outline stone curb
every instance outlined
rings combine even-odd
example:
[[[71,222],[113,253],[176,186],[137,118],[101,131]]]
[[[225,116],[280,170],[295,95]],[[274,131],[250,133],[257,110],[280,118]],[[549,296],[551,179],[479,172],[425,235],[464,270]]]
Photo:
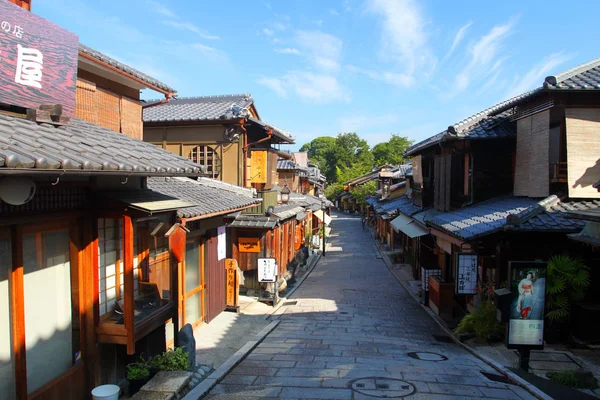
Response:
[[[544,400],[553,400],[551,397],[500,364],[486,356],[477,352],[477,350],[466,344],[459,341],[452,332],[448,329],[434,312],[428,307],[422,304],[418,297],[414,295],[406,283],[401,280],[394,272],[388,257],[382,251],[378,242],[373,236],[372,231],[369,229],[370,236],[388,269],[396,279],[413,299],[442,330],[446,332],[449,337],[457,344],[499,372],[505,375],[519,386],[527,391],[539,399]]]
[[[280,321],[273,321],[254,336],[254,340],[248,342],[220,366],[207,377],[203,380],[184,397],[183,400],[196,400],[202,398],[211,390],[235,367],[255,348],[262,342],[267,335],[277,327]]]
[[[287,300],[291,298],[295,291],[301,286],[304,281],[310,274],[316,266],[322,255],[321,253],[317,253],[317,257],[314,257],[314,262],[311,262],[311,266],[307,267],[307,271],[300,279],[289,293],[287,293],[285,297],[281,297],[279,302],[277,306],[275,307],[264,316],[265,319],[269,319],[278,309],[282,307],[283,303]]]

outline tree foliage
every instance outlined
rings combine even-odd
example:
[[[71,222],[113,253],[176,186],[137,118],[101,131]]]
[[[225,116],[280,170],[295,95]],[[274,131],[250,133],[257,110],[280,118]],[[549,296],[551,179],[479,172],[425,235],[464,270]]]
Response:
[[[344,186],[342,183],[336,182],[331,184],[330,184],[326,187],[325,192],[325,196],[332,201],[334,201],[336,197],[344,191]]]
[[[581,301],[585,296],[587,289],[591,282],[590,277],[589,268],[580,261],[565,254],[552,257],[548,262],[547,269],[546,291],[549,296],[546,316],[550,322],[568,322],[570,315],[571,304],[575,301]]]
[[[391,164],[396,166],[405,162],[403,155],[406,150],[413,142],[404,137],[400,136],[396,134],[392,134],[390,140],[387,142],[380,143],[374,146],[372,151],[374,159],[376,165]]]
[[[365,203],[367,198],[371,196],[375,195],[377,189],[377,185],[375,181],[370,181],[351,190],[352,195],[355,197],[357,204],[361,205]]]

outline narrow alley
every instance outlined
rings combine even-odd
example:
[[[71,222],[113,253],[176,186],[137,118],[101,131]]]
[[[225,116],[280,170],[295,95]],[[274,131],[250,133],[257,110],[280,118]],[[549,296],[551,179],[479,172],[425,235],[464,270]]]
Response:
[[[360,218],[344,214],[334,214],[332,223],[333,231],[326,252],[310,275],[296,292],[270,319],[281,321],[278,327],[213,389],[207,397],[211,399],[293,398],[312,399],[350,399],[395,398],[406,396],[411,399],[487,398],[514,399],[533,397],[520,387],[488,379],[482,372],[498,375],[491,367],[453,343],[410,296],[389,271],[380,256],[368,232],[361,229]]]

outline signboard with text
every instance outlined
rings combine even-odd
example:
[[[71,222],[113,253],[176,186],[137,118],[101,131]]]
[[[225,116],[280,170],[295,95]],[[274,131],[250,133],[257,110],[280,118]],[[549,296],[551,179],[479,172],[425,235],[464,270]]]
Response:
[[[509,288],[511,292],[510,311],[507,340],[507,348],[518,348],[543,349],[544,337],[544,321],[546,278],[546,272],[547,264],[543,262],[517,262],[511,261],[509,265]]]
[[[250,179],[251,183],[267,183],[267,151],[258,151],[252,151],[251,156],[251,166]]]
[[[233,259],[226,259],[225,263],[226,267],[226,305],[229,307],[237,307],[239,302],[239,280],[238,265],[237,260]]]
[[[255,238],[249,237],[251,238],[238,237],[238,248],[239,252],[244,253],[260,253],[260,238]]]
[[[474,253],[458,253],[456,260],[456,285],[455,290],[457,294],[466,294],[471,295],[476,293],[477,279],[478,274],[477,270],[478,264],[478,255]]]
[[[0,88],[0,103],[27,108],[37,108],[42,104],[59,104],[63,106],[63,113],[68,116],[74,116],[78,53],[78,36],[10,2],[0,0]]]
[[[275,282],[277,278],[277,266],[275,258],[258,258],[258,282]]]

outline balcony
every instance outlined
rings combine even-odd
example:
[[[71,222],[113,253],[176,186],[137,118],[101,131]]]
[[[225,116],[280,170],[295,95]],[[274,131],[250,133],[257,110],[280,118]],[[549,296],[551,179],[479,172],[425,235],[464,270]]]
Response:
[[[567,183],[567,162],[554,162],[550,164],[550,182],[555,183]]]

